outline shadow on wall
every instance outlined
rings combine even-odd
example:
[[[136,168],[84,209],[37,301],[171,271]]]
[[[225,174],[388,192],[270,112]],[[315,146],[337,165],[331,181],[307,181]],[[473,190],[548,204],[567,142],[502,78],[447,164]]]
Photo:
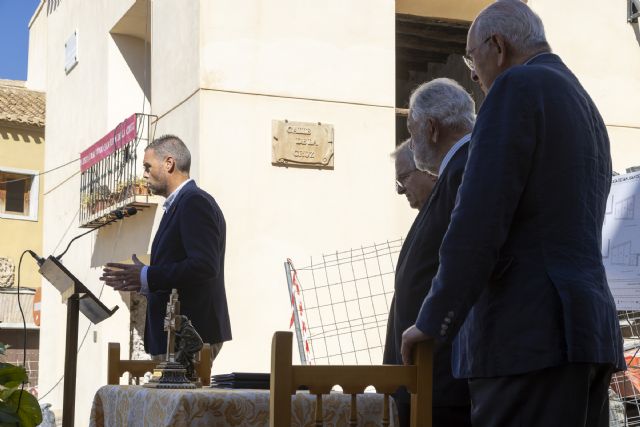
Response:
[[[157,209],[157,205],[153,205],[140,211],[134,216],[125,218],[99,230],[94,246],[91,258],[91,267],[100,267],[109,262],[126,262],[131,263],[132,254],[136,254],[142,262],[147,263],[152,234],[151,236],[155,216]]]
[[[44,142],[44,136],[35,134],[36,132],[24,130],[14,129],[5,129],[0,129],[0,139],[4,140],[8,143],[15,142],[19,142],[41,144]]]
[[[640,46],[640,30],[639,23],[637,22],[631,24],[632,27],[637,41],[639,46]]]

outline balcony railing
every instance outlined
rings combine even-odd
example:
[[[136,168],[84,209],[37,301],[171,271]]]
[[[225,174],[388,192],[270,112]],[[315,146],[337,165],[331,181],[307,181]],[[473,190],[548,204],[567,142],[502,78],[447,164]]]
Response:
[[[145,147],[148,145],[150,137],[149,133],[151,116],[136,113],[121,123],[98,142],[82,153],[80,200],[80,227],[87,228],[94,228],[113,218],[113,211],[133,206],[141,210],[150,205],[150,196],[146,182],[142,177],[142,161]]]

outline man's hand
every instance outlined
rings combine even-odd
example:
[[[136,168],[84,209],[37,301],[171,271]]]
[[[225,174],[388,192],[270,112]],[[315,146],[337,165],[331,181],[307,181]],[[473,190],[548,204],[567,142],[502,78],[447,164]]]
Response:
[[[132,257],[133,264],[111,263],[107,263],[103,271],[103,275],[99,278],[107,285],[118,291],[140,291],[141,287],[140,277],[142,268],[144,265],[137,257],[134,253]]]
[[[403,363],[406,365],[410,365],[412,362],[412,352],[414,347],[416,343],[429,339],[430,337],[426,335],[422,332],[413,324],[412,326],[405,330],[402,335],[401,352]]]

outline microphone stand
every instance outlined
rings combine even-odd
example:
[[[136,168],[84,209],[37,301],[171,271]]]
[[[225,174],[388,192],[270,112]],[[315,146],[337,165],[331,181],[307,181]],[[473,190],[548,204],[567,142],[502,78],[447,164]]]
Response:
[[[124,210],[116,210],[111,212],[115,217],[95,228],[89,230],[73,238],[68,244],[64,251],[60,254],[55,257],[59,261],[66,253],[69,249],[72,243],[79,238],[96,230],[112,223],[125,217],[125,213],[127,217],[128,216],[134,215],[137,213],[137,209],[135,207],[131,207]]]
[[[67,306],[67,316],[66,329],[63,397],[63,427],[73,427],[75,419],[75,404],[79,318],[80,311],[94,324],[99,323],[112,315],[118,308],[109,309],[59,261],[66,253],[74,241],[87,234],[127,216],[133,215],[138,211],[134,206],[123,210],[118,210],[110,212],[115,217],[97,227],[74,237],[60,255],[56,256],[51,255],[46,259],[39,257],[35,252],[27,250],[36,261],[40,267],[39,271],[60,293]]]

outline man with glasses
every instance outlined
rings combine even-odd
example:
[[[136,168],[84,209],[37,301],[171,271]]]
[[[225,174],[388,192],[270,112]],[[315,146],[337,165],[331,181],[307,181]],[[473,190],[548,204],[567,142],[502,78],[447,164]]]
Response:
[[[612,173],[609,142],[605,125],[591,98],[559,57],[551,53],[540,18],[524,3],[516,0],[499,0],[483,10],[471,25],[467,41],[467,58],[472,77],[487,94],[474,127],[464,178],[450,224],[440,250],[440,266],[414,325],[404,332],[401,351],[404,362],[408,362],[415,342],[431,337],[444,342],[455,338],[453,350],[453,375],[469,379],[473,426],[563,426],[567,427],[608,426],[608,388],[612,372],[626,368],[615,304],[607,283],[601,255],[601,232]]]
[[[455,203],[458,187],[461,183],[467,157],[467,145],[475,119],[475,105],[468,93],[455,81],[448,79],[435,79],[418,87],[411,96],[408,123],[411,139],[402,144],[395,153],[396,162],[397,190],[399,194],[405,193],[411,205],[420,207],[420,211],[405,240],[397,262],[395,281],[395,292],[390,311],[383,363],[388,364],[402,364],[400,345],[403,331],[415,322],[422,302],[428,292],[439,264],[439,248],[448,226]],[[470,426],[470,400],[466,381],[453,379],[451,372],[451,344],[436,346],[434,358],[433,417],[433,427],[445,427]],[[401,426],[409,426],[410,399],[406,390],[400,389],[395,395]],[[416,180],[432,180],[434,176],[438,177],[430,196],[426,194],[422,197],[426,202],[420,202],[421,197],[411,195]],[[418,152],[426,155],[418,158]]]
[[[391,156],[395,161],[396,187],[396,192],[401,195],[405,195],[411,208],[421,210],[432,191],[438,176],[425,171],[421,171],[416,167],[410,147],[410,139],[407,139],[397,147]]]

